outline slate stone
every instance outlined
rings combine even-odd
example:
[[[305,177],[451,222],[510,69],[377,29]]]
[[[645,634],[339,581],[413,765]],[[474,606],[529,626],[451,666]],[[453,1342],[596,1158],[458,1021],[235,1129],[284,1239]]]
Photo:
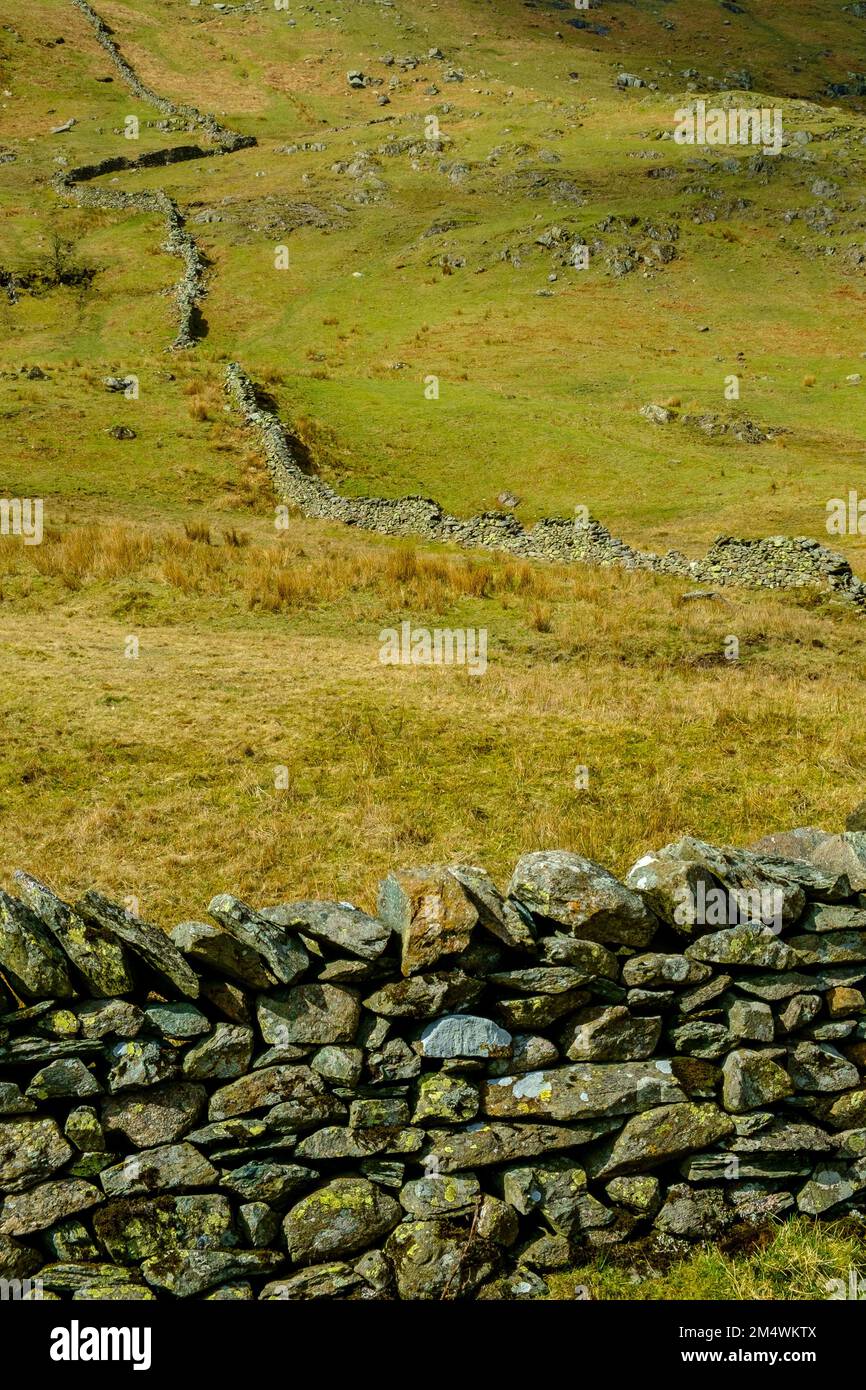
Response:
[[[363,1284],[363,1277],[344,1261],[334,1261],[309,1267],[289,1276],[284,1276],[265,1285],[260,1295],[262,1301],[307,1301],[319,1299],[338,1299],[346,1296]]]
[[[656,1229],[669,1236],[690,1240],[704,1240],[718,1237],[732,1224],[733,1216],[727,1205],[723,1189],[694,1190],[683,1184],[669,1188],[665,1202],[654,1223]]]
[[[693,1019],[669,1029],[668,1035],[672,1046],[678,1054],[712,1060],[723,1056],[730,1048],[732,1039],[727,1026],[698,1019]]]
[[[114,1092],[154,1085],[174,1077],[178,1068],[178,1058],[167,1045],[151,1040],[133,1040],[118,1043],[110,1047],[108,1054],[111,1064],[107,1079],[108,1090]]]
[[[61,1179],[48,1181],[28,1191],[7,1195],[0,1213],[0,1235],[16,1237],[43,1230],[78,1212],[89,1209],[102,1200],[100,1192],[88,1183],[79,1180]]]
[[[424,1028],[421,1034],[421,1051],[425,1057],[442,1058],[491,1058],[508,1056],[511,1048],[511,1035],[489,1019],[470,1015],[453,1014],[438,1019]]]
[[[46,886],[34,877],[21,871],[15,871],[14,877],[21,899],[40,920],[84,981],[89,993],[100,998],[126,994],[134,988],[134,979],[130,960],[122,944],[101,928],[85,920]]]
[[[147,1148],[174,1143],[191,1129],[204,1111],[207,1103],[205,1087],[184,1083],[149,1088],[140,1092],[127,1092],[106,1100],[102,1109],[102,1122],[105,1132],[110,1135],[121,1134],[136,1148]]]
[[[801,965],[832,965],[866,961],[866,933],[856,932],[833,932],[821,934],[814,933],[795,936],[790,938],[789,945],[799,953]]]
[[[212,899],[208,908],[210,915],[244,946],[257,953],[280,983],[291,986],[303,974],[309,963],[309,955],[302,943],[283,927],[272,922],[230,894],[221,894]]]
[[[534,915],[560,923],[575,937],[607,944],[624,945],[640,948],[649,947],[658,922],[639,895],[617,881],[607,870],[583,857],[563,851],[542,851],[521,856],[508,887],[508,895],[523,904]]]
[[[469,1122],[476,1116],[480,1103],[478,1087],[463,1077],[450,1075],[444,1072],[433,1072],[422,1077],[418,1086],[417,1099],[412,1119],[413,1124],[422,1124],[430,1121],[449,1123]]]
[[[342,1257],[365,1250],[388,1234],[402,1219],[402,1209],[396,1200],[366,1179],[346,1177],[336,1179],[303,1198],[287,1214],[283,1223],[283,1232],[290,1258],[297,1264],[311,1264]]]
[[[513,1034],[512,1039],[511,1057],[491,1060],[486,1070],[489,1076],[505,1076],[551,1067],[558,1059],[559,1053],[555,1043],[541,1035],[525,1034]]]
[[[583,1120],[616,1115],[626,1115],[660,1105],[684,1100],[683,1094],[672,1074],[671,1063],[662,1059],[648,1062],[602,1063],[579,1063],[554,1069],[487,1081],[482,1087],[482,1111],[489,1116],[505,1118],[521,1117],[559,1121]]]
[[[213,1027],[213,1032],[187,1051],[183,1059],[182,1069],[185,1077],[196,1081],[217,1079],[226,1081],[238,1078],[248,1070],[253,1053],[254,1037],[252,1029],[239,1025],[218,1023]]]
[[[563,994],[554,995],[544,994],[532,995],[500,1000],[495,1011],[507,1029],[512,1032],[524,1029],[537,1029],[546,1027],[571,1014],[589,1002],[591,997],[587,991],[576,990]]]
[[[828,1092],[847,1090],[858,1085],[860,1078],[856,1067],[831,1046],[800,1042],[788,1052],[787,1068],[797,1089],[806,1092]]]
[[[230,1249],[238,1243],[230,1200],[222,1194],[199,1193],[179,1196],[153,1195],[107,1200],[93,1213],[93,1227],[97,1238],[118,1266],[133,1265],[158,1255],[172,1255],[183,1249]]]
[[[510,993],[552,995],[560,995],[577,990],[591,978],[585,971],[571,966],[551,966],[533,967],[511,971],[496,972],[489,977],[491,983]]]
[[[476,1122],[461,1130],[428,1130],[429,1156],[435,1160],[439,1171],[447,1173],[532,1158],[545,1154],[572,1149],[592,1142],[618,1126],[618,1120],[600,1119],[586,1124],[563,1126],[535,1124],[510,1124],[491,1122]]]
[[[216,1091],[211,1097],[209,1105],[209,1117],[213,1122],[271,1107],[279,1107],[282,1119],[303,1126],[305,1117],[310,1116],[311,1123],[319,1122],[335,1108],[340,1110],[339,1103],[327,1094],[323,1080],[306,1066],[297,1065],[268,1068],[243,1077]]]
[[[364,1059],[363,1050],[359,1047],[329,1045],[319,1049],[310,1060],[311,1069],[330,1082],[354,1088],[360,1080],[363,1070]]]
[[[742,1113],[772,1104],[791,1095],[794,1090],[791,1076],[779,1065],[764,1053],[738,1049],[728,1055],[723,1066],[723,1103],[727,1111],[734,1113]]]
[[[797,994],[792,998],[780,1015],[780,1021],[783,1032],[793,1033],[813,1022],[820,1014],[822,1007],[822,998],[816,994]]]
[[[614,1062],[646,1059],[653,1054],[661,1036],[662,1022],[660,1017],[635,1018],[626,1007],[617,1006],[609,1008],[599,1007],[579,1011],[563,1031],[562,1043],[566,1056],[574,1061],[603,1061]]]
[[[94,1000],[78,1006],[77,1015],[82,1036],[87,1039],[99,1039],[111,1037],[125,1039],[136,1037],[142,1030],[146,1022],[145,1012],[129,1001],[118,999]]]
[[[56,1060],[40,1070],[32,1079],[26,1093],[31,1100],[44,1101],[62,1099],[84,1098],[99,1093],[102,1088],[97,1080],[80,1059],[76,1058]]]
[[[630,987],[643,988],[659,988],[672,987],[681,988],[703,984],[713,975],[709,967],[680,954],[666,954],[653,952],[633,956],[624,963],[622,972],[623,982]]]
[[[173,1003],[151,1005],[144,1011],[149,1028],[164,1038],[184,1040],[202,1036],[210,1031],[211,1025],[207,1017],[191,1004],[177,1002]]]
[[[257,1001],[257,1018],[262,1035],[269,1044],[318,1045],[353,1043],[361,1016],[358,997],[354,992],[332,985],[315,983],[302,985],[260,996]]]
[[[451,1297],[464,1297],[495,1272],[499,1259],[498,1247],[477,1242],[470,1258],[466,1258],[467,1233],[457,1224],[443,1218],[408,1221],[393,1231],[386,1241],[385,1250],[394,1270],[398,1295],[401,1300],[431,1301]]]
[[[256,1161],[252,1161],[238,1168],[222,1173],[221,1186],[233,1194],[243,1202],[265,1203],[277,1207],[285,1204],[293,1193],[315,1181],[318,1175],[316,1170],[298,1165]]]
[[[385,1017],[408,1018],[423,1020],[471,1003],[480,996],[484,983],[458,970],[415,975],[407,979],[388,983],[363,1000],[365,1009]]]
[[[686,948],[686,954],[690,959],[717,964],[742,967],[743,966],[783,971],[794,969],[801,963],[800,957],[790,945],[785,945],[770,928],[746,925],[709,933],[702,936]]]
[[[610,1145],[605,1145],[600,1155],[601,1162],[593,1165],[593,1176],[600,1182],[620,1176],[646,1172],[704,1149],[734,1133],[733,1122],[712,1104],[698,1105],[686,1102],[659,1106],[631,1117]]]
[[[380,920],[398,935],[402,944],[402,973],[407,976],[428,970],[444,957],[459,955],[469,947],[473,929],[478,921],[478,912],[461,883],[444,865],[434,865],[429,867],[399,871],[389,874],[379,887],[378,912]]]
[[[775,1035],[775,1025],[772,1011],[768,1004],[756,1001],[737,999],[732,1002],[727,1012],[728,1029],[732,1038],[753,1041],[772,1042]]]
[[[35,1102],[25,1097],[16,1083],[9,1081],[0,1081],[0,1117],[26,1114],[35,1112],[37,1108]]]
[[[0,968],[16,992],[25,999],[72,998],[76,991],[69,973],[67,959],[44,924],[27,906],[0,890]]]
[[[290,931],[302,932],[318,941],[366,961],[375,961],[384,953],[391,936],[391,927],[347,903],[305,900],[282,904],[261,910],[262,917]]]
[[[461,885],[477,913],[480,925],[510,949],[532,956],[536,955],[538,950],[531,918],[505,899],[495,886],[490,876],[480,867],[463,865],[451,865],[448,869]]]
[[[196,921],[185,921],[178,924],[171,933],[172,943],[196,964],[219,975],[224,976],[257,990],[266,989],[277,982],[277,977],[266,965],[257,951],[244,944],[227,931]]]
[[[80,1106],[69,1112],[64,1128],[64,1135],[80,1152],[104,1152],[106,1148],[105,1136],[97,1112],[90,1106]]]
[[[538,945],[542,962],[550,966],[570,966],[584,973],[588,980],[600,978],[616,982],[620,975],[620,964],[615,954],[597,942],[579,939],[559,933],[540,938]]]
[[[173,1192],[216,1185],[217,1171],[190,1142],[184,1143],[149,1149],[139,1154],[133,1154],[119,1163],[104,1170],[99,1177],[107,1197],[132,1197],[154,1192]]]
[[[258,1250],[252,1251],[184,1250],[169,1256],[158,1256],[144,1262],[141,1272],[151,1286],[169,1293],[176,1298],[194,1297],[225,1281],[245,1277],[266,1277],[273,1274],[285,1260],[279,1251]]]
[[[463,1175],[454,1174],[419,1178],[406,1183],[400,1194],[400,1204],[410,1216],[420,1219],[462,1213],[473,1212],[481,1194],[480,1183],[473,1174]]]
[[[69,1160],[73,1151],[61,1134],[55,1120],[45,1117],[0,1120],[0,1192],[9,1194],[23,1192],[37,1183],[46,1181]]]
[[[199,978],[165,933],[92,890],[75,904],[75,910],[88,921],[93,922],[118,939],[173,991],[195,1000],[199,993]]]

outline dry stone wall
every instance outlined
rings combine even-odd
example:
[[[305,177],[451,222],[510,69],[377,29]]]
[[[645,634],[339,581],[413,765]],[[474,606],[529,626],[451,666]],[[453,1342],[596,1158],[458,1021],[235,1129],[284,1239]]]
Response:
[[[686,839],[640,859],[623,882],[577,854],[553,850],[523,855],[504,894],[479,867],[453,865],[394,871],[382,884],[375,916],[342,902],[291,901],[256,909],[225,893],[211,900],[207,921],[184,921],[166,933],[92,891],[70,906],[28,874],[16,874],[16,896],[0,892],[0,1277],[35,1297],[70,1299],[523,1298],[544,1295],[546,1274],[628,1241],[672,1252],[798,1212],[814,1217],[866,1211],[866,834],[797,830],[742,852]]]
[[[772,537],[753,540],[719,537],[702,560],[691,561],[673,549],[662,556],[637,550],[613,536],[603,524],[591,518],[584,523],[567,518],[546,518],[526,530],[513,514],[492,511],[464,519],[449,514],[434,500],[415,495],[393,499],[344,496],[299,466],[289,435],[274,411],[259,401],[253,381],[236,361],[226,368],[225,386],[230,399],[258,440],[279,501],[297,507],[304,515],[325,518],[362,529],[397,536],[408,536],[503,552],[525,558],[648,571],[680,576],[701,584],[769,589],[817,588],[827,590],[858,609],[866,609],[866,584],[855,576],[843,556],[806,537]]]

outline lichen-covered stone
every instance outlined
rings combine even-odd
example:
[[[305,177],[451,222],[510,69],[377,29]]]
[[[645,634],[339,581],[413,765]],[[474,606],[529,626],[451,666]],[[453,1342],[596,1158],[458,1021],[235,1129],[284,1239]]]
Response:
[[[0,890],[0,968],[20,995],[28,999],[71,998],[76,992],[69,972],[67,959],[44,924],[27,906]]]
[[[383,922],[346,903],[304,900],[282,904],[262,910],[261,917],[294,932],[299,932],[339,950],[367,961],[376,961],[385,950],[391,937],[391,928]]]
[[[197,999],[199,992],[199,978],[165,933],[93,891],[89,891],[75,906],[76,911],[88,921],[94,922],[108,933],[119,939],[130,952],[139,959],[171,989],[191,999]]]
[[[0,1192],[9,1194],[21,1192],[49,1178],[69,1160],[73,1151],[62,1135],[54,1119],[45,1116],[32,1119],[13,1119],[0,1121]]]
[[[478,919],[478,912],[463,886],[445,866],[435,865],[428,868],[402,870],[389,874],[380,886],[378,908],[380,919],[401,938],[402,946],[402,973],[407,976],[428,970],[444,957],[455,956],[466,950]]]
[[[207,1094],[204,1087],[187,1083],[176,1083],[151,1088],[138,1092],[127,1092],[106,1100],[102,1109],[102,1126],[108,1135],[122,1134],[129,1143],[140,1149],[174,1143],[192,1128],[204,1111],[207,1103]]]
[[[354,1041],[360,1017],[359,997],[353,992],[333,985],[312,983],[297,986],[291,989],[260,996],[257,1003],[257,1016],[260,1030],[266,1042],[273,1044],[316,1045],[350,1043]]]
[[[343,1257],[366,1249],[385,1236],[401,1221],[403,1213],[399,1203],[368,1180],[357,1178],[338,1178],[305,1197],[288,1212],[283,1223],[283,1231],[290,1258],[295,1264],[310,1264]]]
[[[594,1176],[601,1181],[624,1175],[648,1172],[664,1164],[705,1148],[734,1133],[733,1122],[713,1105],[684,1103],[657,1107],[632,1117],[606,1151],[601,1153],[599,1165],[594,1164]]]
[[[27,1095],[30,1099],[44,1101],[66,1099],[81,1099],[100,1093],[102,1088],[92,1073],[79,1058],[57,1059],[40,1070],[32,1079],[27,1089]]]
[[[17,870],[14,876],[21,899],[43,923],[84,981],[89,993],[100,998],[125,994],[134,988],[134,977],[129,957],[122,944],[94,923],[86,921],[38,879]]]
[[[220,894],[211,900],[207,911],[240,943],[260,956],[270,971],[283,985],[291,985],[302,976],[309,962],[309,955],[301,942],[284,928],[270,921],[230,894]]]
[[[183,1075],[189,1080],[200,1081],[216,1079],[226,1081],[235,1079],[245,1074],[249,1067],[254,1047],[254,1037],[252,1029],[239,1025],[217,1023],[211,1033],[187,1051],[182,1064]]]
[[[536,916],[560,923],[575,937],[603,943],[645,948],[649,946],[658,924],[656,918],[638,894],[620,883],[606,870],[592,861],[564,851],[543,851],[524,855],[518,862],[508,888],[509,896],[517,900]]]
[[[415,1125],[430,1122],[459,1123],[473,1120],[478,1111],[480,1102],[478,1087],[464,1077],[443,1072],[433,1072],[423,1077],[418,1085],[417,1098],[412,1120]]]
[[[617,1062],[646,1059],[653,1054],[661,1037],[662,1021],[660,1017],[634,1017],[626,1006],[588,1008],[578,1012],[563,1031],[562,1043],[566,1056],[573,1061]]]
[[[257,990],[265,989],[276,983],[276,977],[267,966],[258,952],[240,941],[228,931],[217,928],[212,925],[195,921],[185,921],[178,924],[171,933],[172,942],[181,952],[197,965]]]
[[[740,1049],[728,1054],[723,1065],[723,1104],[727,1111],[738,1114],[761,1108],[784,1099],[793,1094],[794,1088],[791,1077],[777,1062],[763,1053]]]
[[[76,1213],[89,1209],[102,1200],[102,1194],[89,1183],[74,1179],[59,1179],[45,1182],[27,1191],[7,1195],[0,1213],[0,1235],[25,1236],[53,1225]]]
[[[685,1099],[673,1075],[670,1062],[660,1059],[654,1062],[582,1063],[490,1081],[482,1087],[482,1109],[488,1116],[513,1118],[522,1117],[560,1121],[591,1119],[598,1117],[628,1114]]]
[[[102,1171],[100,1178],[105,1194],[110,1197],[128,1197],[157,1192],[175,1192],[215,1185],[218,1177],[216,1168],[193,1146],[187,1142],[151,1149],[130,1156],[121,1162]]]

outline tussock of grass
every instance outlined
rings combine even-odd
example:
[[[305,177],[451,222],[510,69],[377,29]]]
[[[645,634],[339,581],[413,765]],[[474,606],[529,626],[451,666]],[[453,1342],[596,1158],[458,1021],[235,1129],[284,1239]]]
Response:
[[[862,1229],[854,1222],[821,1223],[798,1216],[756,1235],[752,1248],[735,1254],[711,1243],[701,1245],[684,1258],[672,1260],[619,1250],[614,1258],[601,1257],[573,1270],[545,1275],[551,1298],[559,1300],[586,1297],[596,1300],[784,1300],[823,1300],[840,1291],[835,1281],[841,1281],[847,1297],[851,1269],[861,1276],[866,1272],[866,1246]]]

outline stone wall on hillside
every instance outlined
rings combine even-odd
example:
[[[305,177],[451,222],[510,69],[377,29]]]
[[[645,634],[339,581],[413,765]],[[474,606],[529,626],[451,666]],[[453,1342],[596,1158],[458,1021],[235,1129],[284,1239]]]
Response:
[[[797,830],[741,851],[685,839],[641,859],[622,882],[578,854],[553,850],[523,855],[504,894],[479,867],[457,865],[395,870],[382,884],[375,916],[338,901],[290,901],[258,908],[222,893],[210,902],[207,921],[183,921],[167,933],[92,891],[70,906],[29,874],[15,874],[15,896],[0,892],[0,1279],[25,1296],[64,1299],[524,1298],[544,1295],[546,1274],[632,1241],[665,1256],[702,1239],[727,1240],[787,1214],[835,1217],[866,1211],[866,833]]]
[[[860,610],[866,609],[866,584],[855,576],[844,557],[807,537],[772,537],[751,540],[719,537],[703,559],[692,561],[674,549],[661,556],[632,548],[595,519],[547,518],[526,529],[512,513],[490,512],[464,519],[448,514],[435,500],[415,495],[393,499],[344,496],[300,467],[289,435],[274,411],[259,400],[253,381],[235,361],[226,367],[225,388],[236,409],[255,433],[279,500],[298,508],[304,515],[329,519],[364,530],[505,552],[518,557],[647,571],[684,577],[700,584],[768,589],[802,589],[810,586],[829,591]]]

